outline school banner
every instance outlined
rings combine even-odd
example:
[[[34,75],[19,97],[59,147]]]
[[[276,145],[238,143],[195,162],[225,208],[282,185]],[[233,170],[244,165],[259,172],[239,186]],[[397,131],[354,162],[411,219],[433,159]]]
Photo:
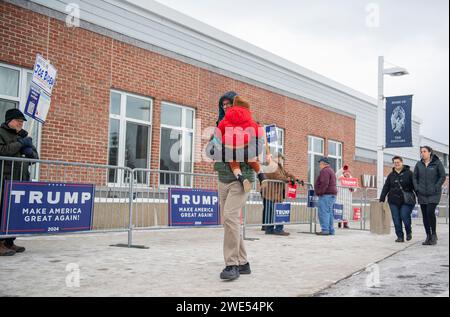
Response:
[[[212,226],[220,224],[219,203],[218,191],[198,189],[169,188],[169,225],[174,227],[193,226]]]
[[[407,96],[389,97],[388,96],[386,106],[386,148],[398,148],[413,147],[412,136],[412,104],[413,98],[412,94]]]
[[[92,227],[92,218],[94,203],[94,185],[78,184],[68,184],[56,183],[5,181],[4,188],[4,199],[2,206],[1,234],[29,234],[62,233],[84,231],[90,231]]]

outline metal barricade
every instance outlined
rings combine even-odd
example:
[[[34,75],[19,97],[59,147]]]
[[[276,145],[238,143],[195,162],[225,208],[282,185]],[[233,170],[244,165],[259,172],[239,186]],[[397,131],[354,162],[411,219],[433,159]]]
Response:
[[[218,191],[218,176],[214,174],[201,174],[145,169],[134,169],[133,172],[134,185],[133,185],[132,226],[134,230],[178,229],[174,227],[169,226],[169,188],[175,188],[198,189]],[[217,227],[217,225],[203,226],[201,227]]]
[[[24,182],[30,181],[35,182],[61,184],[84,184],[94,185],[94,191],[91,230],[75,232],[78,234],[83,233],[128,232],[128,246],[131,245],[132,226],[129,220],[131,216],[132,188],[131,176],[133,171],[129,168],[94,164],[73,163],[56,161],[21,159],[23,158],[0,157],[0,176],[2,181],[0,185],[2,208],[1,207],[2,218],[5,223],[5,234],[0,234],[1,238],[28,236],[17,232],[12,232],[9,227],[12,194],[10,190],[8,197],[4,197],[4,190],[5,182],[9,180]],[[46,235],[65,234],[53,228],[53,232],[41,232]],[[11,203],[5,206],[2,205],[6,200]],[[55,197],[57,197],[57,187],[55,187]],[[34,176],[29,175],[30,170]]]
[[[261,228],[292,225],[309,225],[309,233],[312,233],[313,216],[315,213],[315,208],[308,208],[307,202],[308,196],[308,186],[304,186],[298,187],[295,199],[286,198],[287,186],[286,182],[274,180],[266,180],[262,188],[258,186],[257,190],[250,193],[249,197],[243,212],[243,236],[245,240],[255,240],[257,239],[247,237],[247,228],[257,227]],[[276,204],[286,204],[290,204],[290,218],[288,222],[276,222]]]

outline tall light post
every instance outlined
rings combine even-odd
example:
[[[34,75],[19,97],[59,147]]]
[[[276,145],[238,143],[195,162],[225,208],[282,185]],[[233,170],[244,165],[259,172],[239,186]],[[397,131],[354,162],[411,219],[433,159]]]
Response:
[[[397,77],[402,76],[410,74],[406,69],[399,67],[384,69],[384,56],[379,56],[378,67],[378,117],[377,152],[377,181],[378,197],[380,196],[384,183],[384,158],[385,136],[385,128],[384,124],[385,120],[384,109],[385,105],[384,88],[384,75],[387,75]]]

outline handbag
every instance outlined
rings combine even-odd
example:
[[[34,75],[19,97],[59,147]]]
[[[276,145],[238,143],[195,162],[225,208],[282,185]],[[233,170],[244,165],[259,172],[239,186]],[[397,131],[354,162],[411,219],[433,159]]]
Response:
[[[403,194],[404,202],[404,204],[415,206],[417,202],[415,193],[413,191],[409,192],[405,191],[399,181],[398,184]]]

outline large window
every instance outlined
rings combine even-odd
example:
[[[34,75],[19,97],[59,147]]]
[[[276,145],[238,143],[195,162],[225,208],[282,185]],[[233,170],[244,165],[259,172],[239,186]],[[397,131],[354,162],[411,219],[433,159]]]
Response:
[[[342,156],[343,152],[343,148],[342,143],[334,141],[329,140],[328,143],[328,156],[330,160],[331,164],[331,166],[334,170],[335,172],[341,169],[343,164],[343,160]]]
[[[10,109],[17,108],[23,112],[24,111],[29,91],[32,78],[32,70],[25,69],[5,64],[0,63],[0,120],[2,124],[4,121],[6,112]],[[24,123],[24,128],[29,134],[33,138],[33,142],[40,153],[40,128],[41,124],[36,122],[32,123],[32,119],[28,119],[28,121]],[[30,171],[33,180],[38,180],[38,169],[36,165],[33,165]]]
[[[162,103],[161,108],[161,143],[160,158],[160,169],[164,171],[178,172],[176,173],[165,173],[161,174],[160,181],[161,185],[179,186],[192,187],[192,177],[177,173],[193,173],[194,124],[195,114],[193,109],[169,103]]]
[[[271,153],[273,157],[276,157],[277,153],[281,153],[284,154],[284,144],[285,134],[284,129],[276,127],[277,137],[277,141],[269,144],[270,149],[270,153]]]
[[[320,169],[318,161],[324,156],[324,139],[310,136],[308,138],[308,179],[311,184],[314,184],[316,179],[320,173]]]
[[[151,127],[152,123],[152,101],[151,99],[117,91],[111,91],[110,100],[109,148],[109,153],[108,164],[112,166],[125,166],[133,169],[137,168],[148,169],[150,161]],[[109,183],[130,182],[130,175],[126,175],[121,171],[117,171],[111,169],[109,173]],[[133,181],[138,184],[148,184],[147,173],[136,173],[136,177]]]

